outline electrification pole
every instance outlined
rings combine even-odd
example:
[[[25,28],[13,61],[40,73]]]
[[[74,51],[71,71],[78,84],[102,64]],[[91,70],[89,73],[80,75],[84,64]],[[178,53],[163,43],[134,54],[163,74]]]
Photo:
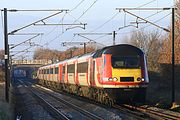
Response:
[[[7,8],[4,8],[4,45],[5,49],[4,47],[5,51],[5,57],[4,55],[5,63],[5,98],[6,102],[9,102],[9,64],[8,66],[9,62],[9,50],[8,46],[9,48],[8,43],[8,35],[7,30],[8,32],[7,27]]]
[[[86,54],[86,43],[84,43],[84,54]]]
[[[115,45],[115,36],[116,32],[114,30],[113,32],[113,45]]]
[[[174,36],[175,32],[174,21],[175,23],[174,18],[174,10],[176,9],[172,8],[172,102],[171,100],[172,106],[175,104],[175,79],[174,75],[175,67],[174,69],[175,65],[175,55],[174,50],[175,52],[174,48],[174,44],[175,38]]]

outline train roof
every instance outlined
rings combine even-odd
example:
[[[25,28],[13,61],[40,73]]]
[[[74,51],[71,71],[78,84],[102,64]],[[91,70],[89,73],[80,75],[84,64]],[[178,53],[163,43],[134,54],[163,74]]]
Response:
[[[142,55],[144,54],[142,50],[132,45],[126,44],[118,44],[120,45],[108,46],[93,52],[77,56],[64,60],[54,64],[52,64],[45,66],[44,66],[39,69],[44,68],[45,68],[53,66],[57,66],[62,63],[66,62],[70,62],[76,60],[90,57],[95,58],[101,57],[103,53],[104,54],[115,54],[124,53],[128,54],[133,52],[132,51],[135,53],[139,53],[137,54]]]
[[[56,66],[57,68],[58,64],[59,63],[53,63],[55,64],[51,64],[44,66],[40,67],[40,69],[45,68],[51,67],[52,66]]]
[[[137,47],[134,46],[129,44],[118,44],[120,45],[108,46],[98,50],[94,53],[93,58],[96,58],[102,56],[102,54],[108,54],[117,53],[121,52],[126,53],[133,51],[141,55],[143,54],[143,51]]]
[[[63,63],[66,62],[71,63],[72,61],[85,58],[92,57],[95,52],[90,52],[92,53],[82,54],[84,55],[75,56],[71,58],[63,60],[64,61],[60,61],[57,63],[51,64],[44,66],[40,67],[39,69],[49,68],[53,66],[58,66],[58,65]]]

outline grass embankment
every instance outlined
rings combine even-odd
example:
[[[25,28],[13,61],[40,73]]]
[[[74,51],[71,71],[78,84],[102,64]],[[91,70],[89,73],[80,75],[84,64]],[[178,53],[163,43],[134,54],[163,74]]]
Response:
[[[13,120],[13,112],[14,114],[12,107],[10,103],[5,102],[5,85],[4,78],[4,74],[0,69],[0,120]]]
[[[172,86],[171,82],[172,83],[171,79],[165,78],[162,76],[161,76],[157,73],[150,72],[149,75],[150,80],[149,85],[147,91],[147,101],[153,104],[158,107],[168,109],[170,109],[180,112],[180,106],[178,105],[180,102],[180,88],[177,86],[180,86],[180,81],[176,81],[175,88],[175,100],[177,105],[172,108],[171,109],[172,105],[171,103],[172,97],[172,89],[171,84]]]
[[[4,102],[0,102],[0,120],[13,120],[13,113],[11,107],[9,106],[10,105]]]

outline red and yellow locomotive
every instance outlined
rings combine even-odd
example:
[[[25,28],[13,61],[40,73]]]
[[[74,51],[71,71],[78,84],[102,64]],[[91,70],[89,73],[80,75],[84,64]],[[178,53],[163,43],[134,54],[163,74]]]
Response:
[[[131,45],[121,44],[122,45],[109,46],[91,53],[65,60],[61,62],[39,68],[38,73],[38,78],[41,84],[45,84],[51,87],[55,87],[64,91],[82,96],[84,96],[102,103],[109,104],[113,104],[113,102],[118,102],[122,100],[127,100],[131,99],[143,101],[145,100],[146,90],[149,81],[148,78],[147,68],[145,56],[143,52],[138,48]]]

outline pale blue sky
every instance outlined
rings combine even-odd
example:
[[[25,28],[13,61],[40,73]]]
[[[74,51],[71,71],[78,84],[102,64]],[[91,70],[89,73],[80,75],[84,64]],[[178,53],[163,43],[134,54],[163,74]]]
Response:
[[[60,45],[61,42],[68,41],[80,41],[85,42],[87,40],[77,36],[73,37],[73,33],[78,33],[94,31],[95,32],[111,32],[118,29],[120,27],[124,26],[124,12],[119,13],[115,8],[126,7],[138,7],[147,3],[149,3],[145,7],[171,7],[173,4],[173,0],[0,0],[0,9],[6,8],[11,9],[67,9],[72,10],[76,6],[82,1],[82,2],[78,7],[68,14],[63,13],[50,19],[45,22],[50,23],[61,23],[58,21],[61,21],[63,16],[65,15],[63,23],[72,23],[84,13],[84,14],[76,23],[88,23],[85,30],[78,28],[72,29],[67,31],[66,30],[67,26],[59,26],[55,28],[54,26],[45,26],[37,27],[36,25],[18,32],[20,33],[35,32],[44,33],[44,35],[32,40],[32,41],[37,43],[43,45],[48,42],[51,41],[47,47],[53,49],[62,50],[66,49]],[[52,14],[54,12],[17,12],[13,13],[8,13],[8,30],[9,32],[16,29],[20,28],[28,24],[47,16]],[[9,36],[9,43],[13,43],[16,44],[25,40],[33,36]],[[118,31],[119,35],[115,38],[117,39],[116,43],[121,43],[122,36],[128,36],[130,31],[134,28],[127,28],[122,30]],[[99,39],[95,40],[106,45],[112,45],[112,36],[106,36]],[[171,11],[165,11],[158,14],[148,19],[153,22],[167,15]],[[170,25],[170,15],[157,23],[157,24],[166,28]],[[4,48],[2,19],[0,21],[0,49]],[[146,17],[152,14],[157,13],[156,11],[145,12],[137,11],[133,13],[143,17]],[[131,16],[126,14],[126,22],[127,26],[130,22],[135,20],[135,18]],[[13,50],[21,50],[29,47],[27,46],[22,46],[17,48]],[[92,39],[98,38],[100,36],[86,36]],[[158,29],[152,26],[145,28],[146,30],[151,29]],[[100,28],[100,26],[107,21],[107,20],[111,20],[106,24]],[[144,24],[139,26],[140,28],[148,25],[149,24]],[[111,18],[116,14],[117,14],[113,19],[109,19]],[[66,31],[64,34],[62,34],[62,31]],[[3,13],[1,12],[1,18]],[[30,49],[34,51],[34,48]],[[86,12],[89,7],[90,9]],[[91,8],[90,7],[93,4]]]

